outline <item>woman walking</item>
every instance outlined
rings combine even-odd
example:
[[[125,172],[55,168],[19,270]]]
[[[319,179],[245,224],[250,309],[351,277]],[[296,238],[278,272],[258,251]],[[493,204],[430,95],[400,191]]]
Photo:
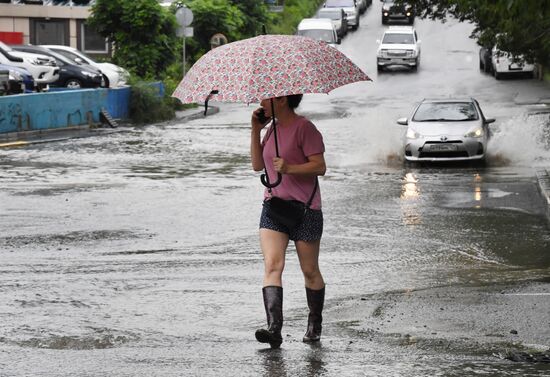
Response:
[[[269,343],[272,348],[279,348],[282,342],[281,330],[283,323],[283,299],[282,276],[285,264],[285,253],[290,240],[294,241],[305,282],[305,288],[309,312],[307,329],[303,338],[304,342],[320,341],[322,326],[322,312],[324,303],[325,285],[318,263],[320,244],[323,228],[323,217],[321,209],[321,197],[317,177],[325,174],[324,145],[321,133],[317,129],[308,119],[295,113],[303,95],[290,95],[272,99],[277,120],[276,128],[280,157],[276,156],[275,138],[270,127],[262,140],[260,135],[262,129],[269,123],[261,116],[271,117],[271,100],[262,100],[261,107],[252,113],[251,150],[252,167],[255,171],[266,170],[267,177],[273,179],[282,173],[282,182],[277,186],[265,191],[263,208],[260,220],[260,244],[264,259],[263,298],[267,319],[267,328],[256,331],[255,335],[258,342]],[[303,218],[297,225],[285,225],[270,214],[270,200],[274,197],[302,202],[308,207]]]

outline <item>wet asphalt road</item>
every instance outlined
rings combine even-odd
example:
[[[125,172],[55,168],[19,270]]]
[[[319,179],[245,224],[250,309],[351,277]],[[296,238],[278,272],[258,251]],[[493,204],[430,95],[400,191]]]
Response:
[[[253,331],[265,322],[261,297],[262,259],[258,249],[257,228],[262,192],[258,174],[251,172],[248,153],[250,106],[222,104],[220,113],[205,119],[130,129],[120,133],[0,151],[1,182],[0,201],[0,376],[178,376],[185,375],[208,376],[463,376],[467,375],[520,376],[550,376],[549,364],[517,363],[504,359],[509,352],[540,351],[550,347],[550,231],[534,176],[537,167],[550,167],[550,152],[544,137],[548,118],[535,103],[550,96],[548,86],[532,80],[496,80],[479,72],[476,43],[470,39],[471,25],[416,20],[415,26],[422,41],[422,62],[417,74],[404,71],[376,73],[375,49],[382,32],[379,1],[363,17],[360,29],[345,38],[340,48],[374,78],[374,82],[353,84],[327,95],[308,95],[299,110],[314,121],[326,138],[328,173],[321,181],[325,218],[321,265],[328,286],[323,342],[313,347],[301,343],[307,317],[303,282],[294,250],[290,247],[284,279],[285,341],[281,350],[266,350],[254,340]],[[405,166],[400,156],[404,127],[394,124],[397,118],[407,116],[419,99],[441,95],[476,96],[487,116],[496,118],[488,163],[484,165]]]

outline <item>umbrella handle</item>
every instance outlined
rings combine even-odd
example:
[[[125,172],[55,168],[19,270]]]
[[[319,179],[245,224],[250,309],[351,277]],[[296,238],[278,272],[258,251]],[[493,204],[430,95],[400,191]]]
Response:
[[[263,185],[268,188],[273,188],[277,186],[281,183],[282,177],[283,176],[279,173],[277,173],[277,181],[273,183],[269,183],[269,180],[266,174],[262,174],[260,178]]]

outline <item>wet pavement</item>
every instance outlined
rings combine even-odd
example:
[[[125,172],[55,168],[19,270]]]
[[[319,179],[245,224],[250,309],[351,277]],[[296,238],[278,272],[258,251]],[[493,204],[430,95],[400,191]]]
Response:
[[[472,26],[450,22],[446,24],[418,20],[415,24],[423,44],[423,62],[417,73],[395,71],[377,75],[374,56],[375,40],[381,36],[378,1],[363,17],[360,29],[346,37],[340,48],[372,75],[375,82],[350,85],[327,95],[307,95],[299,111],[311,118],[324,135],[328,173],[321,179],[325,224],[320,264],[328,287],[322,342],[314,346],[301,343],[307,317],[303,280],[293,246],[289,248],[284,278],[284,343],[280,350],[268,350],[254,340],[254,329],[264,325],[261,286],[263,264],[258,245],[258,222],[263,191],[257,174],[251,170],[248,152],[251,105],[219,104],[218,114],[138,128],[126,127],[122,132],[0,150],[0,227],[0,375],[13,376],[396,376],[550,376],[550,365],[541,361],[550,346],[550,227],[537,173],[550,167],[550,149],[545,138],[548,118],[540,99],[550,98],[548,85],[530,80],[496,80],[478,72],[476,43],[468,38]],[[487,117],[497,118],[487,164],[409,166],[403,163],[401,139],[404,129],[394,121],[409,114],[418,99],[441,94],[476,95]]]

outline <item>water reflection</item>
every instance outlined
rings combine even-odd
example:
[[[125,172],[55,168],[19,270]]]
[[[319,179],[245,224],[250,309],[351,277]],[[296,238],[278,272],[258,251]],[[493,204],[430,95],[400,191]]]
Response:
[[[264,369],[263,376],[268,377],[284,377],[288,376],[287,369],[282,349],[275,349],[267,348],[258,351],[262,357],[262,361]]]
[[[474,174],[474,200],[476,203],[473,208],[481,208],[481,202],[482,196],[481,187],[482,179],[481,174],[478,173]]]
[[[407,225],[419,225],[423,222],[420,214],[418,210],[418,206],[417,202],[420,197],[420,191],[418,185],[418,180],[415,174],[409,172],[405,174],[405,176],[403,180],[400,198],[402,202],[401,206],[402,210],[403,222]]]

